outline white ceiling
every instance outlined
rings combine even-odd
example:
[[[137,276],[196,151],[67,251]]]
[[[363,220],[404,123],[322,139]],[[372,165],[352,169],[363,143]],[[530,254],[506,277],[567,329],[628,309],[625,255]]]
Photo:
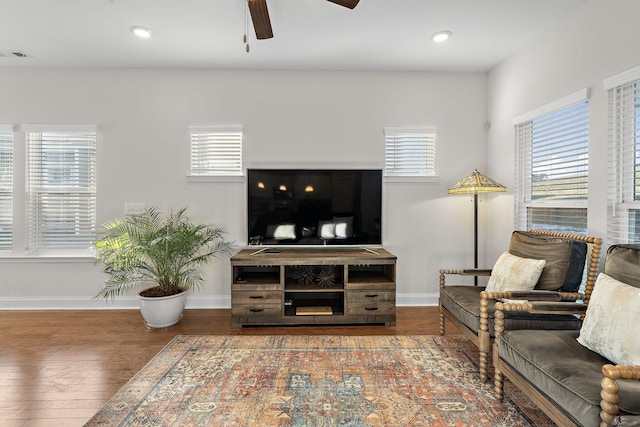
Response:
[[[245,26],[245,0],[0,0],[0,67],[68,67],[139,67],[275,69],[445,71],[487,71],[534,40],[537,36],[588,0],[361,0],[357,7],[351,10],[323,0],[267,0],[275,38],[256,41],[250,18],[248,25],[250,53],[246,53],[243,38]],[[128,28],[135,24],[153,29],[152,39],[145,40],[134,37]],[[441,29],[452,30],[453,36],[446,44],[434,44],[429,37]],[[19,58],[10,54],[16,50],[31,57]]]

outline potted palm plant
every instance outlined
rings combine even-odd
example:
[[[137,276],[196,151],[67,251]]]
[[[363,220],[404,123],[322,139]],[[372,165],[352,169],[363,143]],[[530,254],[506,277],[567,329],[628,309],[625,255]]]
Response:
[[[202,267],[218,255],[229,255],[233,248],[232,243],[226,241],[224,237],[226,232],[223,228],[192,223],[186,215],[186,207],[164,216],[157,207],[152,207],[140,214],[128,215],[123,219],[116,219],[103,224],[101,228],[101,238],[94,243],[96,250],[96,260],[103,264],[107,277],[100,291],[94,298],[112,299],[134,288],[152,283],[152,286],[139,292],[141,313],[148,327],[161,328],[173,325],[181,319],[186,301],[187,290],[200,288],[204,281]]]

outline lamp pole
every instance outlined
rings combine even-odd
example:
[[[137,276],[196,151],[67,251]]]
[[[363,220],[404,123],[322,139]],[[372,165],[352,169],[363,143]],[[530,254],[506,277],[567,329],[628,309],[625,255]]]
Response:
[[[478,194],[476,191],[474,194],[474,269],[478,269]],[[474,286],[478,286],[478,277],[477,274],[474,278]]]

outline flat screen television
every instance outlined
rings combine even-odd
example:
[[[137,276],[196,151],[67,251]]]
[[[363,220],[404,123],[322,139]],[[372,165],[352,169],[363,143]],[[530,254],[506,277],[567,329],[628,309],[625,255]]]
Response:
[[[332,246],[341,245],[365,246],[382,244],[382,171],[377,169],[342,169],[338,170],[298,169],[248,169],[248,245],[292,245],[307,246],[328,245]]]

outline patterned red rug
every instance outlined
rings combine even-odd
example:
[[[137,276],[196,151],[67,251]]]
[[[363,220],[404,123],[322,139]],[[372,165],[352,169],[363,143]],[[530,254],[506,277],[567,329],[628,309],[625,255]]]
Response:
[[[117,393],[86,425],[91,426],[296,426],[303,427],[324,426],[554,426],[552,422],[517,390],[506,383],[504,404],[494,401],[492,383],[480,384],[477,370],[478,349],[468,340],[458,336],[177,336]]]

